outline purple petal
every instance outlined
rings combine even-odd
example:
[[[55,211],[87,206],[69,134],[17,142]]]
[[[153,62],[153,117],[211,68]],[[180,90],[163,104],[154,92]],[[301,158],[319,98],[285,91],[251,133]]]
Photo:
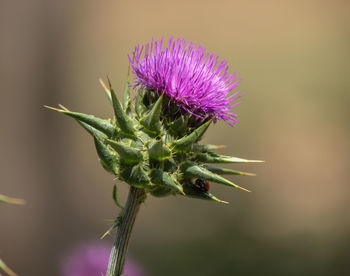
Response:
[[[106,272],[108,264],[111,247],[108,243],[102,242],[94,242],[79,246],[74,249],[66,256],[64,258],[62,265],[63,276],[97,276],[106,275]],[[140,267],[132,260],[128,258],[125,265],[124,270],[124,274],[127,276],[144,276],[146,275]]]

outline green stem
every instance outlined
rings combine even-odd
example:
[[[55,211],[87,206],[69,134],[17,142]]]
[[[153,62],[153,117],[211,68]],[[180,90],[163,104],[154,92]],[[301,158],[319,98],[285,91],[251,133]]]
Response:
[[[145,198],[145,193],[144,189],[134,188],[136,187],[130,187],[128,198],[121,217],[120,223],[117,230],[115,240],[111,252],[107,272],[107,276],[121,276],[124,269],[125,259],[132,230],[135,220],[141,204]]]

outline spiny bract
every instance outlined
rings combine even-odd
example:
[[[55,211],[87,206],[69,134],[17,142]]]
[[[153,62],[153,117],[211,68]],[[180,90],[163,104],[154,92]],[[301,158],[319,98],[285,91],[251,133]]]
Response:
[[[249,160],[216,154],[211,151],[220,148],[220,146],[198,144],[199,141],[211,123],[213,118],[202,119],[190,114],[182,114],[171,110],[176,108],[166,95],[158,95],[156,91],[142,90],[138,91],[136,99],[133,103],[130,98],[130,86],[128,80],[125,87],[123,103],[119,101],[110,83],[108,88],[101,82],[114,109],[114,119],[101,119],[94,116],[70,111],[62,106],[58,109],[51,108],[69,116],[77,120],[79,124],[93,136],[97,152],[103,167],[118,178],[132,186],[144,189],[151,194],[158,197],[177,194],[220,202],[227,202],[218,199],[208,191],[196,185],[196,179],[202,179],[248,191],[222,177],[223,174],[238,175],[253,175],[248,173],[206,165],[208,163],[236,163],[259,162],[255,160]],[[135,112],[131,112],[133,104]]]

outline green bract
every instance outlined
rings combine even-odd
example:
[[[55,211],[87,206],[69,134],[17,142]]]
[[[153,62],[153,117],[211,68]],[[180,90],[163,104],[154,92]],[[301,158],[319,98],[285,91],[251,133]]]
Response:
[[[139,90],[134,105],[135,113],[131,111],[132,104],[130,97],[129,82],[127,82],[122,103],[117,97],[115,92],[110,83],[108,88],[101,82],[114,109],[114,119],[103,120],[94,116],[70,111],[60,105],[61,109],[51,108],[77,120],[80,125],[92,135],[99,158],[103,167],[118,178],[132,186],[144,189],[151,194],[158,197],[170,195],[180,195],[226,203],[212,195],[208,190],[196,184],[196,179],[205,180],[249,191],[220,176],[225,174],[238,175],[254,175],[248,173],[210,166],[206,163],[236,163],[261,162],[256,160],[248,160],[229,156],[219,155],[211,151],[222,147],[222,146],[198,144],[200,140],[212,122],[212,118],[200,119],[188,113],[178,112],[175,104],[164,95],[158,95],[155,91]]]

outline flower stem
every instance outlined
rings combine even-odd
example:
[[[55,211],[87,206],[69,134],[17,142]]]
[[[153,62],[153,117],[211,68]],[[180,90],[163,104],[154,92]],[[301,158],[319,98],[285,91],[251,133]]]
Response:
[[[146,195],[144,189],[134,188],[136,187],[130,187],[128,198],[125,206],[121,216],[120,223],[117,230],[115,240],[111,252],[107,272],[107,276],[121,276],[124,269],[125,259],[132,230],[135,220],[141,204],[144,200]]]

